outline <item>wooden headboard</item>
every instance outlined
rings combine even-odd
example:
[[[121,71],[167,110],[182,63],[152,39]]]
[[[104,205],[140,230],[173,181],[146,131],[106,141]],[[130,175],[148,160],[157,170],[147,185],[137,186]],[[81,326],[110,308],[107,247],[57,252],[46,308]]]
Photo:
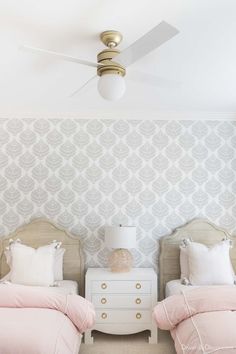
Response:
[[[64,272],[64,279],[74,280],[79,283],[80,294],[84,294],[84,264],[81,244],[79,238],[72,235],[60,227],[45,219],[40,218],[34,220],[27,224],[17,229],[15,232],[0,240],[0,279],[10,271],[4,255],[4,249],[9,243],[9,239],[15,239],[19,238],[25,244],[35,248],[48,244],[55,240],[62,242],[62,247],[66,249],[64,256],[64,262],[63,266]]]
[[[232,238],[232,236],[224,229],[220,228],[206,220],[200,219],[196,219],[183,226],[176,229],[171,235],[165,236],[160,239],[159,271],[159,300],[162,300],[164,298],[165,290],[165,286],[168,281],[176,279],[180,279],[180,262],[179,260],[180,254],[179,246],[183,238],[191,238],[193,241],[202,243],[209,246],[220,241],[225,237]],[[231,249],[231,258],[234,269],[236,272],[236,247]]]

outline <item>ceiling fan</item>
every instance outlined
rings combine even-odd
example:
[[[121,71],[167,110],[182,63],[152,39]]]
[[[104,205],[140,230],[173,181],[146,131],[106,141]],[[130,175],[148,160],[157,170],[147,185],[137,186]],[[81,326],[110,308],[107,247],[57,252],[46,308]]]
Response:
[[[162,21],[150,31],[121,52],[115,48],[120,44],[123,37],[120,32],[111,30],[103,32],[99,35],[102,42],[107,48],[97,54],[97,63],[77,58],[60,53],[39,48],[27,46],[21,46],[20,48],[25,51],[52,56],[64,60],[96,68],[98,72],[92,77],[81,87],[72,93],[71,97],[75,95],[90,82],[94,80],[99,76],[98,85],[98,90],[101,96],[105,99],[114,101],[120,99],[125,92],[125,82],[124,77],[126,74],[126,68],[173,37],[179,33],[179,32],[176,28],[164,21]],[[166,82],[168,84],[168,80],[167,80],[143,73],[140,76],[137,71],[134,76],[139,76],[142,81],[146,78],[149,83],[154,83],[154,85],[161,85]]]

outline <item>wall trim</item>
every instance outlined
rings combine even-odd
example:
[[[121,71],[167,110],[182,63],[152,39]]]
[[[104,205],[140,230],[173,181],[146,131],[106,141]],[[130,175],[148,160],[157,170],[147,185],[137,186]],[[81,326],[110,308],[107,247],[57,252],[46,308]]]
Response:
[[[0,112],[0,119],[68,119],[117,119],[140,120],[148,119],[149,120],[213,120],[232,121],[236,121],[236,112],[222,112],[186,111],[166,111],[146,110],[139,111],[134,110],[130,111],[128,110],[124,111],[115,109],[113,110],[95,110],[72,112],[45,112],[41,111],[33,112]]]

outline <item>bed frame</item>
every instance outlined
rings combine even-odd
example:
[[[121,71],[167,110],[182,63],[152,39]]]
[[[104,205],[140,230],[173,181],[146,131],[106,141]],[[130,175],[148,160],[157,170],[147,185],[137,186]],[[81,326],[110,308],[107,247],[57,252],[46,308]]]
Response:
[[[165,295],[165,286],[168,281],[176,279],[180,279],[180,253],[179,246],[183,238],[191,237],[193,241],[202,243],[209,246],[220,241],[224,238],[232,238],[232,236],[225,230],[217,226],[206,220],[202,219],[194,219],[194,220],[181,227],[177,228],[171,235],[165,236],[160,239],[159,273],[159,300],[163,299]],[[231,258],[234,269],[236,272],[236,247],[231,249]]]
[[[5,247],[7,247],[9,243],[9,238],[14,240],[18,238],[25,244],[35,248],[51,243],[54,240],[61,241],[63,246],[66,250],[64,257],[64,262],[63,266],[64,272],[64,279],[74,280],[79,283],[79,291],[82,296],[84,293],[84,264],[83,255],[79,238],[74,236],[62,228],[47,220],[42,218],[38,218],[19,228],[13,233],[5,237],[0,240],[0,278],[6,275],[9,271],[4,254]]]

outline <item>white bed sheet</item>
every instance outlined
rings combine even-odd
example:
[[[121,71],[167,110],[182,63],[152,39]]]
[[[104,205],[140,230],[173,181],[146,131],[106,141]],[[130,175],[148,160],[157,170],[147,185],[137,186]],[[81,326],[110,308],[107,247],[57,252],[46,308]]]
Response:
[[[78,282],[70,280],[64,280],[60,281],[56,281],[55,283],[55,286],[48,287],[49,290],[54,292],[57,293],[68,295],[71,294],[79,294],[79,287]],[[8,282],[8,280],[7,276],[1,279],[0,278],[0,282]]]
[[[61,281],[56,281],[56,285],[52,287],[49,287],[49,289],[58,293],[69,295],[67,294],[79,294],[79,289],[78,282],[70,280],[63,280]]]
[[[181,284],[181,280],[179,279],[175,280],[173,280],[166,283],[165,292],[165,297],[168,297],[172,295],[181,294],[181,291],[184,290],[184,291],[189,290],[196,288],[198,288],[198,286],[187,285]]]
[[[200,287],[198,286],[187,285],[181,284],[181,279],[176,279],[178,280],[173,280],[166,283],[165,292],[165,297],[168,297],[172,295],[181,294],[181,293],[183,290],[185,291],[194,289]],[[235,279],[235,283],[231,286],[236,286],[236,276]],[[218,285],[210,285],[213,286],[213,287]]]

